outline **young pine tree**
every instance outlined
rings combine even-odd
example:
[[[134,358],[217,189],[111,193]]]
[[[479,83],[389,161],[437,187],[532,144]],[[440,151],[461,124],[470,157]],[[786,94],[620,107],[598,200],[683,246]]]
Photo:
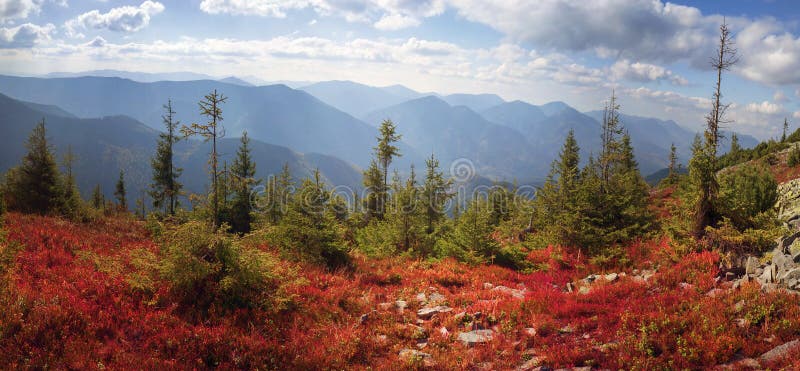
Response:
[[[455,224],[454,228],[446,237],[439,240],[437,246],[440,255],[455,257],[459,260],[474,264],[494,261],[499,245],[492,237],[493,227],[491,223],[491,210],[486,200],[476,196],[468,205]]]
[[[389,194],[383,180],[383,174],[376,160],[371,160],[369,167],[363,172],[363,183],[366,193],[363,201],[365,214],[365,219],[368,223],[372,221],[379,221],[384,219],[386,204],[386,200],[383,196]]]
[[[22,163],[7,174],[7,198],[9,202],[7,206],[10,210],[16,210],[27,213],[50,214],[61,210],[64,203],[62,180],[50,145],[47,139],[45,123],[43,118],[34,128],[26,145],[28,152],[22,159]]]
[[[452,179],[445,179],[444,175],[439,169],[439,160],[432,154],[430,158],[426,160],[426,170],[425,181],[422,187],[420,198],[422,208],[424,209],[425,221],[425,233],[432,234],[439,223],[446,217],[445,206],[454,195],[449,191],[452,184]]]
[[[250,141],[245,130],[240,140],[240,146],[231,167],[231,174],[233,189],[233,199],[230,212],[231,228],[233,232],[243,234],[250,232],[253,219],[253,209],[251,199],[252,188],[260,182],[255,179],[256,169],[256,165],[252,158],[249,145]]]
[[[203,100],[199,102],[200,113],[208,119],[206,124],[193,123],[189,126],[182,126],[181,131],[185,137],[196,135],[203,137],[206,142],[212,141],[212,149],[209,160],[210,166],[212,202],[212,225],[215,231],[220,225],[220,206],[218,161],[217,140],[225,136],[225,131],[221,124],[223,119],[221,105],[227,101],[228,98],[215,90],[206,95]]]
[[[393,199],[387,220],[391,226],[397,239],[396,243],[400,251],[405,251],[414,250],[419,251],[421,246],[424,224],[421,218],[419,196],[419,191],[417,187],[416,174],[412,165],[410,175],[404,184],[400,183],[399,175],[395,172],[395,179],[393,182]]]
[[[293,192],[294,184],[290,171],[288,163],[285,163],[280,174],[276,177],[270,177],[267,184],[265,206],[266,204],[266,215],[270,224],[277,225],[285,213],[291,196]]]
[[[81,218],[83,214],[83,202],[73,174],[73,165],[75,157],[75,156],[70,145],[64,155],[63,164],[65,172],[64,174],[63,193],[64,191],[63,199],[64,201],[62,213],[74,219]]]
[[[174,119],[174,113],[170,99],[167,104],[163,106],[165,113],[162,117],[166,132],[159,134],[159,139],[157,144],[156,155],[151,161],[153,183],[150,186],[149,194],[153,201],[153,207],[158,209],[163,207],[165,215],[174,215],[178,204],[178,196],[182,188],[182,184],[177,181],[183,169],[174,166],[174,144],[180,140],[177,132],[180,122]]]
[[[668,171],[668,175],[666,179],[666,184],[676,184],[678,175],[677,170],[677,159],[676,148],[673,142],[670,149]]]
[[[369,193],[366,200],[367,216],[367,220],[375,219],[379,220],[383,220],[386,206],[389,198],[388,169],[393,159],[401,155],[398,148],[395,143],[399,141],[401,137],[396,131],[396,127],[391,120],[386,120],[381,123],[377,146],[373,148],[375,157],[369,168],[364,173],[364,184]]]
[[[120,170],[119,177],[115,187],[115,191],[114,194],[116,198],[118,208],[123,211],[127,211],[128,207],[126,195],[127,195],[124,177],[124,171]]]

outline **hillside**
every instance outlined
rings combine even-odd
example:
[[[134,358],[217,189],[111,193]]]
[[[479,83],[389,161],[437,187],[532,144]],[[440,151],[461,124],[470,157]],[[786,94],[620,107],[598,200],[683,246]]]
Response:
[[[76,156],[74,167],[79,186],[86,196],[99,183],[108,197],[112,196],[115,179],[120,169],[125,170],[131,193],[135,198],[141,196],[150,183],[150,158],[154,155],[158,131],[127,116],[110,116],[92,119],[82,119],[60,115],[64,111],[50,106],[45,112],[34,108],[40,106],[18,101],[0,94],[0,127],[5,134],[0,141],[0,172],[4,172],[17,164],[26,151],[25,143],[30,132],[36,123],[45,117],[48,133],[59,159],[70,147]],[[258,176],[262,178],[279,172],[284,163],[288,163],[293,173],[300,177],[310,176],[315,168],[319,168],[323,176],[328,182],[358,188],[360,184],[360,172],[350,164],[330,156],[315,154],[301,154],[284,147],[268,144],[255,140],[251,143],[253,150],[253,157],[258,166]],[[189,192],[200,193],[204,191],[208,178],[205,165],[207,161],[208,146],[200,141],[193,140],[182,142],[176,147],[178,166],[184,168],[182,180]],[[240,142],[234,137],[220,140],[221,161],[231,161]]]

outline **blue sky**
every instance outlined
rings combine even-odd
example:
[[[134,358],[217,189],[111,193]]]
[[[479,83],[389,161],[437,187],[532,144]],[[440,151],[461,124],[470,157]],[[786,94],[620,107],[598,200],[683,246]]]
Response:
[[[709,110],[714,76],[707,63],[714,50],[719,25],[724,16],[732,28],[742,60],[723,79],[724,100],[730,104],[731,128],[763,138],[779,135],[784,116],[800,125],[800,3],[793,0],[717,0],[664,2],[657,0],[283,0],[145,0],[0,0],[0,73],[28,75],[106,69],[152,72],[190,71],[218,76],[253,76],[266,81],[292,80],[297,81],[349,80],[377,86],[401,84],[420,91],[479,93],[495,93],[509,100],[518,99],[538,104],[560,99],[582,110],[600,109],[613,88],[619,94],[623,112],[676,120],[683,125],[699,129],[704,124],[703,115]]]

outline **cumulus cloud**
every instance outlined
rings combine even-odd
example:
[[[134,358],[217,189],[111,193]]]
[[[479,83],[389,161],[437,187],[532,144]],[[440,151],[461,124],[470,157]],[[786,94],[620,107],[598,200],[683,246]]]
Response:
[[[787,32],[779,33],[782,25],[773,19],[767,19],[754,22],[743,29],[736,36],[737,47],[742,51],[739,69],[743,76],[754,81],[772,84],[795,84],[800,83],[800,39]]]
[[[68,34],[73,37],[84,37],[79,31],[81,29],[105,29],[118,32],[136,32],[149,25],[151,17],[164,11],[164,5],[159,2],[148,0],[136,7],[132,6],[125,6],[114,8],[105,13],[95,10],[84,13],[66,22],[65,26]]]
[[[0,3],[0,21],[5,21],[13,19],[27,18],[30,14],[39,12],[41,8],[41,0],[2,0]]]
[[[5,49],[28,48],[45,41],[50,40],[52,34],[55,30],[55,26],[51,24],[40,26],[30,23],[26,23],[12,28],[0,27],[0,48]]]
[[[782,105],[774,103],[768,101],[764,101],[760,103],[751,103],[746,106],[745,110],[752,113],[758,113],[770,115],[781,113],[784,109]]]
[[[284,1],[264,0],[203,0],[200,5],[201,10],[210,14],[223,14],[246,15],[282,18],[286,17],[289,11],[304,9],[312,9],[320,15],[341,17],[349,22],[357,22],[370,23],[376,28],[382,30],[396,30],[420,25],[420,18],[436,16],[444,12],[445,8],[445,0],[353,0],[349,1],[333,0],[288,0]]]
[[[712,17],[705,17],[696,8],[649,0],[614,0],[594,1],[572,0],[547,0],[527,2],[469,0],[449,0],[461,16],[470,20],[488,25],[504,33],[519,42],[533,43],[538,46],[567,51],[597,51],[602,57],[620,57],[640,60],[669,62],[694,56],[698,50],[707,50],[713,41],[714,30],[719,23]]]
[[[611,75],[616,79],[623,79],[640,82],[661,81],[667,81],[675,85],[679,85],[683,86],[688,85],[688,81],[684,78],[661,66],[639,62],[632,63],[626,59],[615,62],[610,68]]]

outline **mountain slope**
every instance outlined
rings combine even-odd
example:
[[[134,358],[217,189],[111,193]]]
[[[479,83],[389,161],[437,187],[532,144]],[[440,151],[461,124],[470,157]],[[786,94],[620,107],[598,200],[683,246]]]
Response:
[[[452,161],[462,158],[472,161],[480,175],[505,179],[526,178],[542,172],[535,153],[520,133],[513,129],[489,122],[475,112],[464,106],[453,107],[441,99],[433,96],[428,96],[405,102],[367,115],[368,121],[377,121],[388,118],[395,122],[404,141],[415,148],[421,154],[433,153],[441,160],[443,168],[447,169]]]
[[[252,138],[273,144],[284,146],[300,152],[315,152],[335,156],[362,166],[366,165],[377,133],[376,129],[322,102],[306,93],[280,85],[249,87],[209,80],[189,81],[165,81],[149,83],[141,83],[119,78],[87,77],[46,79],[0,76],[0,92],[21,100],[33,101],[58,106],[80,117],[99,117],[115,115],[127,115],[157,129],[161,128],[162,105],[171,99],[178,119],[185,123],[207,121],[199,114],[197,103],[207,94],[216,89],[229,98],[222,107],[224,122],[228,136],[237,136],[246,129]]]
[[[349,81],[324,81],[300,88],[313,96],[334,107],[355,117],[361,118],[373,111],[395,105],[413,97],[413,92],[403,87],[397,86],[382,88],[369,86]],[[370,122],[371,125],[376,125],[380,122]]]
[[[28,135],[38,121],[45,117],[49,138],[59,156],[70,146],[76,157],[74,169],[79,186],[86,197],[95,184],[100,184],[108,197],[112,197],[113,187],[120,169],[124,169],[131,200],[140,197],[150,182],[150,158],[154,154],[158,132],[131,118],[123,116],[110,116],[92,119],[82,119],[60,116],[33,109],[24,103],[0,94],[0,127],[4,135],[0,140],[0,173],[16,165],[26,152],[25,145]],[[310,176],[315,168],[319,168],[323,176],[329,183],[356,188],[360,187],[360,172],[350,164],[330,156],[315,154],[299,154],[287,148],[252,140],[251,145],[253,158],[257,165],[257,177],[262,178],[279,173],[284,163],[288,163],[295,179]],[[176,162],[184,171],[180,180],[189,192],[203,192],[208,182],[206,167],[209,145],[196,140],[180,142],[176,147]],[[222,161],[232,161],[239,143],[237,138],[226,138],[218,143]]]
[[[453,106],[465,106],[476,112],[480,112],[494,106],[505,103],[503,99],[494,94],[452,94],[441,97],[444,101]]]

